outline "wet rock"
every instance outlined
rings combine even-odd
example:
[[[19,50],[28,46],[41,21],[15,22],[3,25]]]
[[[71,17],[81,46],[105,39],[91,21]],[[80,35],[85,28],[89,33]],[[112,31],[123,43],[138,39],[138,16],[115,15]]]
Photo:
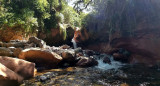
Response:
[[[18,86],[18,84],[22,82],[23,78],[11,70],[7,68],[7,67],[0,63],[0,86]]]
[[[103,60],[104,64],[105,63],[111,64],[110,58],[106,56]]]
[[[3,56],[5,57],[0,56],[0,63],[4,65],[9,69],[13,71],[25,79],[32,78],[35,74],[35,69],[36,71],[35,67],[35,64],[27,61],[15,58],[7,57]]]
[[[33,43],[37,45],[37,47],[44,48],[45,48],[46,44],[43,40],[39,39],[36,37],[30,37],[28,41],[28,43]]]
[[[80,60],[76,63],[76,66],[85,67],[89,67],[93,66],[98,65],[98,63],[95,59],[87,57],[78,57],[80,58],[76,58]]]
[[[19,55],[19,58],[22,59],[36,63],[37,66],[54,67],[56,67],[58,63],[62,61],[63,58],[57,54],[49,50],[42,50],[38,48],[29,48],[31,49],[26,49],[22,51]]]
[[[9,49],[4,47],[0,47],[0,56],[13,56],[13,52]]]

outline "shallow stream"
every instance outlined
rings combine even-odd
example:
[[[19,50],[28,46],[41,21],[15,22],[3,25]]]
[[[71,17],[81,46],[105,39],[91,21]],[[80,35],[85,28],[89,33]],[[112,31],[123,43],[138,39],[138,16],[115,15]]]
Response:
[[[36,77],[29,80],[25,80],[23,84],[20,86],[160,86],[160,71],[158,66],[152,67],[148,67],[141,64],[131,65],[126,64],[122,64],[119,62],[112,60],[111,59],[111,64],[102,63],[104,62],[100,59],[98,61],[99,65],[95,67],[83,68],[74,67],[70,67],[63,69],[57,69],[45,70],[37,73]]]

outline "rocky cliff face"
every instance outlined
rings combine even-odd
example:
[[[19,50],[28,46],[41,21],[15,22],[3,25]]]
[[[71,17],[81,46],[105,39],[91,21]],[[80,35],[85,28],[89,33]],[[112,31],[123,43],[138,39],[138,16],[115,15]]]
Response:
[[[95,20],[100,22],[89,22],[87,30],[88,32],[89,38],[90,42],[85,42],[83,43],[84,48],[87,48],[102,52],[108,53],[113,55],[119,55],[120,50],[118,49],[123,49],[130,52],[130,54],[127,61],[130,63],[144,63],[150,65],[154,64],[160,61],[160,24],[160,18],[158,9],[160,9],[160,6],[158,5],[159,1],[157,0],[153,1],[147,0],[132,1],[128,3],[123,0],[124,1],[119,4],[114,3],[111,7],[113,8],[109,10],[110,14],[115,13],[113,14],[120,12],[115,10],[121,10],[121,14],[120,18],[115,16],[110,16],[110,15],[106,13],[106,17],[108,17],[112,19],[114,19],[115,23],[113,23],[113,27],[115,28],[119,28],[112,31],[112,33],[108,32],[112,29],[108,26],[107,21],[109,24],[109,19],[104,20],[106,24],[101,24],[102,22],[99,21],[97,17],[98,16],[94,17],[93,15],[93,18],[97,19],[97,20]],[[81,42],[80,38],[87,39],[86,41],[88,40],[86,36],[84,35],[79,35],[79,39],[75,38],[73,39],[77,39],[78,42]],[[122,59],[123,58],[125,57],[124,55],[120,55]],[[120,9],[124,7],[125,9],[122,10]],[[81,34],[83,34],[83,31],[81,31]],[[119,5],[124,5],[122,6],[117,6]],[[134,24],[133,20],[134,21],[136,22]],[[97,27],[101,27],[100,29]],[[119,0],[115,1],[118,2],[118,1]],[[103,21],[103,20],[104,19],[100,20]]]

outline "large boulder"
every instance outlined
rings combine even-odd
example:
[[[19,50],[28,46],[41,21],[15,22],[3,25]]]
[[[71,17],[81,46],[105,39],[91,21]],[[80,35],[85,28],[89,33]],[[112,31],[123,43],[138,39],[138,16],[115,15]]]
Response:
[[[4,47],[0,47],[0,56],[13,56],[13,52],[9,49]]]
[[[62,61],[62,57],[55,53],[51,51],[47,50],[42,50],[38,48],[29,48],[31,49],[26,49],[22,51],[19,55],[19,58],[22,59],[36,63],[37,66],[54,67],[56,67],[58,63]]]
[[[35,68],[35,64],[24,60],[15,58],[8,57],[2,56],[4,57],[0,56],[0,63],[4,65],[8,68],[16,73],[25,79],[31,78],[35,75],[34,71],[37,70]]]
[[[22,82],[23,78],[11,70],[7,68],[7,67],[0,63],[0,86],[18,86],[18,84]]]

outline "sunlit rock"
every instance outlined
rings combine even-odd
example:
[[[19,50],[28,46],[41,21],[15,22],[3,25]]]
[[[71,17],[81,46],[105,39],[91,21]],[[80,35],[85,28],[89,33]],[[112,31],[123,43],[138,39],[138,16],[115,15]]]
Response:
[[[55,53],[51,51],[47,50],[42,50],[38,48],[29,48],[31,49],[26,49],[22,51],[19,55],[19,58],[22,59],[36,63],[37,66],[54,67],[58,64],[58,63],[62,61],[62,57]]]
[[[8,68],[2,64],[0,62],[0,86],[18,86],[18,84],[22,82],[23,78]]]
[[[24,60],[15,58],[8,57],[2,56],[4,57],[0,56],[0,63],[4,65],[8,68],[16,73],[25,79],[31,78],[36,74],[34,73],[36,69],[35,68],[35,64]]]

